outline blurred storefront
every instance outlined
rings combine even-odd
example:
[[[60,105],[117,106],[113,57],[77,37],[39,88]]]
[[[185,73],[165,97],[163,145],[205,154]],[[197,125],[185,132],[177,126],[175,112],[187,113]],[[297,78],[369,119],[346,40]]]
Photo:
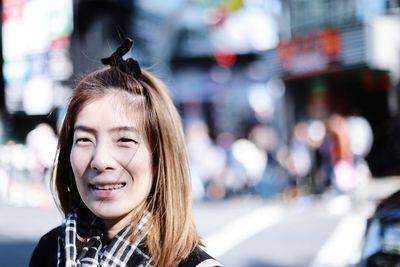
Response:
[[[73,29],[72,18],[72,0],[54,1],[34,0],[30,1],[4,0],[2,4],[2,52],[3,60],[2,64],[4,87],[4,101],[2,105],[2,126],[4,122],[4,135],[19,141],[24,140],[27,132],[35,127],[39,122],[47,122],[54,126],[56,118],[51,115],[54,108],[63,104],[70,89],[64,82],[71,77],[73,69],[69,50],[70,46],[70,37]]]
[[[328,1],[306,0],[263,0],[259,1],[227,0],[119,1],[71,0],[58,1],[42,0],[21,1],[15,0],[3,0],[2,40],[4,83],[4,101],[1,115],[5,121],[8,135],[22,140],[28,131],[40,122],[47,121],[54,127],[58,118],[54,115],[65,103],[73,82],[80,75],[100,66],[100,58],[109,54],[110,47],[115,47],[123,34],[135,40],[133,54],[145,67],[149,68],[168,84],[175,102],[180,109],[185,123],[199,119],[207,123],[212,137],[216,140],[220,134],[229,132],[236,138],[246,137],[253,126],[260,124],[270,126],[276,131],[282,143],[287,143],[296,122],[315,119],[323,120],[335,112],[346,116],[356,114],[364,116],[372,126],[374,134],[374,145],[368,159],[374,175],[400,172],[400,150],[394,133],[400,133],[396,85],[400,77],[399,7],[398,1],[380,0],[336,0]]]
[[[378,176],[399,173],[400,152],[394,139],[398,123],[398,98],[395,86],[399,79],[399,43],[397,39],[398,26],[398,5],[397,1],[314,1],[294,0],[277,2],[278,10],[274,13],[273,5],[267,8],[268,1],[260,1],[255,5],[245,0],[237,11],[230,12],[218,5],[201,7],[193,3],[188,10],[180,9],[186,15],[180,17],[182,21],[176,31],[171,55],[174,78],[172,82],[175,98],[182,108],[184,114],[202,113],[211,128],[211,134],[215,137],[219,132],[229,131],[240,137],[244,136],[252,126],[258,123],[275,126],[284,143],[290,139],[290,133],[298,121],[325,120],[335,112],[346,117],[354,115],[365,117],[371,125],[374,135],[374,144],[367,158],[372,174]],[[269,81],[283,80],[284,97],[278,100],[267,93]],[[259,113],[254,110],[250,95],[263,103],[264,113],[270,108],[275,112],[270,119],[260,118]],[[267,44],[264,39],[253,40],[250,36],[267,36],[271,42]],[[267,19],[255,23],[260,10]],[[251,69],[261,74],[254,79]],[[253,19],[244,21],[239,19],[247,16]],[[242,34],[240,29],[245,29],[249,34]],[[262,99],[263,93],[251,93],[264,91],[266,97]],[[262,23],[269,26],[257,28]],[[273,24],[277,27],[273,36]],[[272,108],[270,102],[278,104]]]
[[[115,1],[67,0],[58,1],[42,0],[23,1],[15,0],[3,0],[2,5],[2,50],[3,60],[2,69],[4,73],[4,100],[2,107],[3,142],[12,139],[18,142],[24,142],[27,134],[37,125],[44,122],[56,129],[63,116],[64,109],[70,95],[72,86],[81,75],[101,66],[100,59],[108,55],[111,47],[116,46],[124,34],[129,35],[132,31],[132,24],[134,18],[133,9],[134,1]]]
[[[258,124],[264,124],[274,127],[280,136],[284,136],[285,128],[283,124],[285,120],[283,102],[283,88],[276,86],[275,79],[279,79],[279,73],[274,62],[265,63],[263,59],[266,52],[275,48],[279,41],[279,24],[276,18],[280,15],[280,1],[271,1],[267,3],[251,3],[243,1],[195,1],[195,3],[184,5],[181,10],[173,40],[173,45],[170,54],[172,75],[171,88],[174,99],[181,109],[185,122],[198,119],[206,121],[210,129],[211,136],[215,139],[221,134],[228,132],[235,138],[247,137],[252,127]]]
[[[170,71],[165,73],[175,101],[180,108],[185,121],[198,118],[207,121],[212,138],[217,138],[220,133],[230,132],[237,138],[244,137],[255,124],[272,125],[285,144],[289,141],[291,130],[298,121],[315,119],[324,120],[335,112],[344,116],[357,115],[365,117],[373,128],[374,144],[368,158],[373,175],[398,174],[400,154],[393,143],[398,121],[397,93],[394,89],[398,80],[399,48],[397,38],[380,38],[383,28],[386,37],[397,36],[396,19],[392,19],[390,23],[385,19],[398,10],[398,3],[394,1],[370,1],[366,0],[350,1],[308,1],[302,0],[280,1],[200,1],[173,1],[175,8],[166,9],[156,8],[141,1],[141,8],[149,13],[143,20],[148,30],[160,32],[165,41],[152,39],[139,27],[139,32],[158,45],[154,51],[163,59],[171,59]],[[165,23],[161,27],[159,18],[163,16]]]
[[[258,124],[266,124],[275,128],[281,135],[285,135],[285,119],[283,91],[278,77],[265,75],[265,67],[257,54],[243,54],[241,55],[225,55],[225,59],[208,57],[202,57],[186,59],[175,59],[172,63],[174,74],[171,90],[177,104],[181,109],[184,121],[188,123],[194,120],[204,120],[210,128],[210,133],[214,140],[220,133],[229,132],[236,138],[246,138],[252,127]]]
[[[373,175],[378,176],[399,173],[398,160],[400,156],[400,150],[394,150],[398,141],[393,140],[394,133],[389,125],[399,123],[397,107],[398,99],[393,85],[398,81],[400,59],[384,55],[389,53],[398,55],[400,48],[397,38],[397,31],[399,24],[398,16],[393,17],[390,24],[387,18],[393,7],[398,8],[398,4],[391,6],[386,1],[322,1],[286,1],[291,15],[290,37],[280,42],[277,51],[282,72],[282,77],[286,86],[286,102],[289,127],[293,127],[296,122],[303,120],[321,119],[326,120],[329,115],[336,113],[346,116],[356,115],[365,117],[371,125],[374,135],[374,144],[367,159]],[[385,19],[386,39],[378,38],[378,34],[382,32],[383,17]]]

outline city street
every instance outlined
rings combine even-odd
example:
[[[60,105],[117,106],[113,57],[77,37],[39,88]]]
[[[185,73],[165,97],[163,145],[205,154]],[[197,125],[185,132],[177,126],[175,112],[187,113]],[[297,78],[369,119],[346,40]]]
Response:
[[[357,246],[363,232],[365,210],[350,209],[348,197],[333,197],[321,198],[304,197],[288,204],[272,203],[267,206],[249,208],[251,204],[243,204],[243,210],[249,210],[247,214],[226,225],[222,234],[217,232],[216,237],[208,237],[210,252],[218,257],[225,266],[236,266],[263,267],[274,266],[278,267],[327,266],[344,266],[357,251]],[[319,256],[323,247],[329,243],[334,233],[336,237],[340,235],[346,240],[339,240],[340,244],[328,245],[330,252],[324,252],[335,256],[334,262]],[[346,228],[341,233],[336,232],[337,227],[344,224]],[[231,210],[230,206],[220,210]],[[331,265],[321,265],[327,262]],[[344,241],[347,246],[342,246]],[[349,214],[354,212],[354,216]]]
[[[219,259],[224,266],[235,267],[299,267],[346,266],[357,259],[357,249],[362,236],[365,219],[371,212],[375,200],[388,194],[400,187],[400,179],[386,179],[371,182],[359,200],[351,201],[349,197],[329,194],[319,197],[304,196],[291,201],[263,200],[249,196],[217,202],[204,202],[195,204],[195,215],[198,228],[207,246],[206,250]],[[3,266],[18,267],[27,266],[30,255],[39,237],[49,229],[61,223],[61,217],[55,208],[39,208],[13,207],[2,204],[0,208],[2,216],[0,223],[0,260]]]
[[[239,0],[111,1],[62,0],[58,1],[9,1],[1,3],[0,40],[0,267],[26,267],[36,246],[43,235],[62,224],[65,215],[56,207],[51,191],[59,193],[64,210],[72,210],[80,202],[102,219],[107,230],[100,246],[89,246],[103,256],[116,238],[114,232],[127,225],[126,221],[136,216],[131,225],[141,233],[142,208],[137,203],[150,203],[148,227],[155,230],[146,236],[155,266],[169,267],[179,261],[193,263],[187,240],[197,240],[207,252],[225,267],[363,267],[376,260],[378,266],[393,256],[396,266],[400,266],[400,216],[397,210],[398,194],[380,202],[400,188],[400,0],[344,0],[338,1],[274,0],[243,1]],[[111,253],[113,262],[137,262],[130,253]],[[193,200],[193,216],[201,241],[197,237],[185,211],[190,211],[186,201]],[[75,245],[66,238],[65,247],[82,252],[86,237]],[[81,262],[67,251],[60,254],[60,262]],[[92,235],[96,232],[95,224],[88,224]]]

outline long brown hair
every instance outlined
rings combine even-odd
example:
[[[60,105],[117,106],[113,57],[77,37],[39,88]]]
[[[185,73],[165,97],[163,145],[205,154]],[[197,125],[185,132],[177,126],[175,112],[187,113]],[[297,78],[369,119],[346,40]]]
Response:
[[[70,154],[72,146],[74,125],[77,115],[86,103],[99,98],[116,89],[143,98],[143,131],[152,152],[153,172],[153,185],[145,206],[152,214],[151,225],[146,239],[147,245],[156,265],[162,267],[177,266],[180,261],[188,256],[195,246],[201,244],[200,240],[193,222],[191,202],[189,168],[181,120],[164,84],[146,70],[142,70],[142,75],[137,79],[115,67],[111,67],[93,72],[86,76],[77,84],[67,109],[66,115],[59,136],[59,144],[55,170],[53,176],[54,194],[60,208],[65,214],[75,208],[85,208],[77,190],[70,162]]]

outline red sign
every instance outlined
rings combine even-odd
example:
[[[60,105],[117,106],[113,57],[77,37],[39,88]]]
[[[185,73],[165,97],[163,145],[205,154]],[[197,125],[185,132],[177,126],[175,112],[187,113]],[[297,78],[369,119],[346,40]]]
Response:
[[[3,23],[5,23],[10,19],[21,19],[22,17],[22,12],[25,1],[23,0],[3,0],[2,2],[3,6],[3,10],[2,19]]]
[[[320,31],[308,33],[295,37],[288,41],[281,42],[278,47],[278,54],[283,70],[292,74],[300,74],[309,72],[325,70],[329,67],[332,62],[337,62],[340,51],[340,37],[338,32],[333,29],[326,29]]]

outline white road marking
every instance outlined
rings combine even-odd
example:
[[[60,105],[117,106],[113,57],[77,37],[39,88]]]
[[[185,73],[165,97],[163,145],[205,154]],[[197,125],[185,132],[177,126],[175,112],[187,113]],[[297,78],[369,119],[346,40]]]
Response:
[[[282,217],[284,213],[283,208],[275,206],[265,206],[267,207],[262,207],[228,224],[219,231],[204,238],[205,250],[214,257],[218,258],[240,243],[279,221]]]
[[[324,244],[312,262],[308,267],[343,267],[348,265],[357,252],[365,230],[366,222],[366,218],[360,214],[347,214],[340,222],[328,240]]]

